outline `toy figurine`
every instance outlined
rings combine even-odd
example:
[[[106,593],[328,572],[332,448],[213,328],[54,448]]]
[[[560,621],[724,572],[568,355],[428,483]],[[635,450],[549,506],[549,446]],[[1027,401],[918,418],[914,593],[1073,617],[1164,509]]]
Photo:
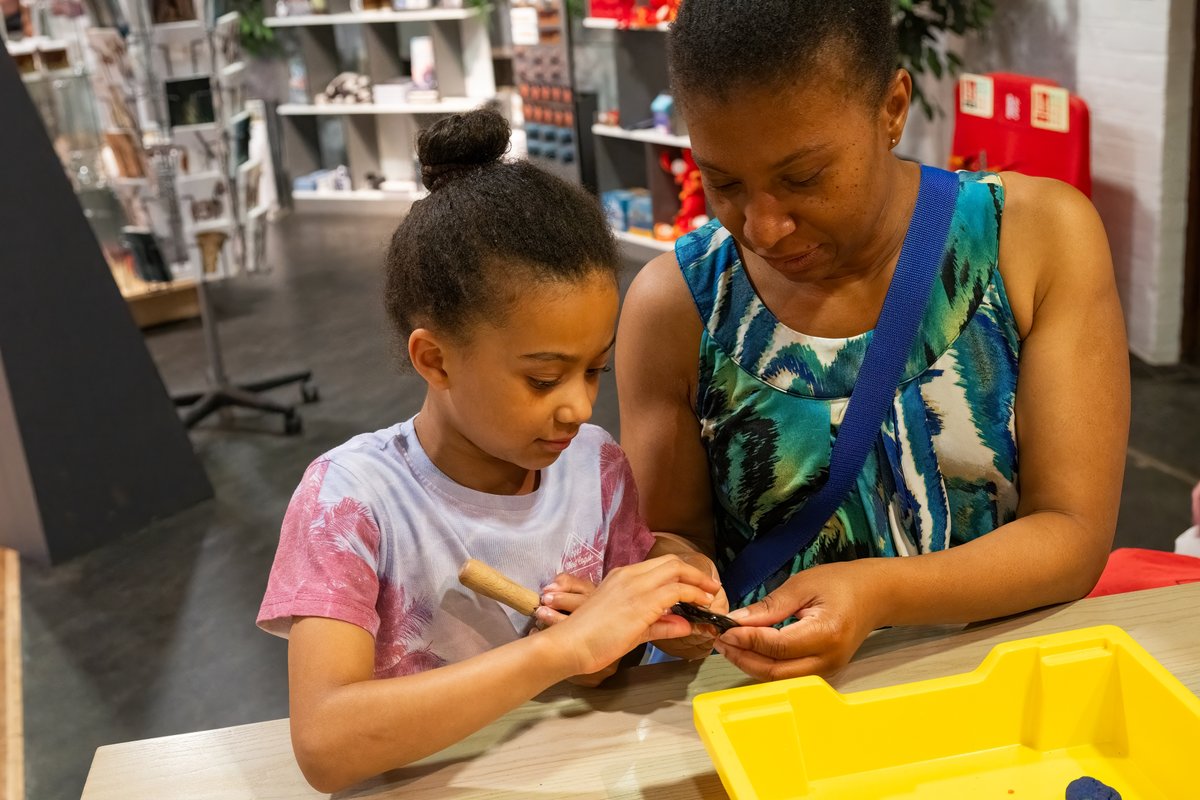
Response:
[[[665,151],[661,154],[660,164],[665,171],[674,176],[675,183],[679,188],[680,211],[675,216],[671,236],[664,236],[659,238],[676,238],[697,229],[709,221],[706,211],[706,203],[699,170],[692,157],[691,151],[686,149],[681,151],[679,157],[673,158]]]
[[[645,2],[639,2],[633,10],[633,17],[628,21],[631,28],[648,27],[655,27],[660,24],[671,22],[675,19],[679,4],[679,0],[645,0]]]

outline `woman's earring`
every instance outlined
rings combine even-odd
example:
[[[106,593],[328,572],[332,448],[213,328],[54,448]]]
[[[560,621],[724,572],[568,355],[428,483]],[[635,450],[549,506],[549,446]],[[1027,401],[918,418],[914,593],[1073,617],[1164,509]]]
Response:
[[[897,145],[897,139],[892,137],[891,142],[891,146],[894,147]]]

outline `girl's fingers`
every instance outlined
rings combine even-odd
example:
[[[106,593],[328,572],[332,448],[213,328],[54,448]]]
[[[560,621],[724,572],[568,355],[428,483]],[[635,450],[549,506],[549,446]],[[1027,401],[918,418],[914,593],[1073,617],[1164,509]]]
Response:
[[[536,622],[543,627],[548,627],[554,625],[567,619],[567,616],[552,608],[543,605],[538,607],[535,611],[534,616]]]
[[[614,573],[624,572],[630,579],[639,578],[649,578],[657,582],[665,583],[672,578],[679,581],[698,586],[712,593],[719,591],[720,583],[709,574],[687,563],[675,555],[666,555],[624,567]]]
[[[589,581],[568,573],[559,573],[550,584],[543,588],[543,593],[574,593],[587,595],[595,591],[595,585]]]
[[[551,593],[549,592],[542,595],[541,599],[542,605],[565,613],[571,613],[578,610],[588,599],[588,595],[576,593],[555,592]]]
[[[669,614],[662,617],[648,628],[645,640],[649,641],[684,638],[692,633],[691,623],[677,615]]]

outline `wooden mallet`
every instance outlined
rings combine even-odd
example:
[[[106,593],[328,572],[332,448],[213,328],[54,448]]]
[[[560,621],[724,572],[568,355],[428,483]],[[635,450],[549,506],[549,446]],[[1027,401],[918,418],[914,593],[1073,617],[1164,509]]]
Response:
[[[469,559],[460,570],[459,579],[461,584],[477,593],[497,601],[531,618],[540,604],[540,594],[515,582],[489,565],[476,559]],[[710,625],[723,632],[740,624],[725,616],[714,613],[689,603],[677,603],[669,610],[695,624]]]

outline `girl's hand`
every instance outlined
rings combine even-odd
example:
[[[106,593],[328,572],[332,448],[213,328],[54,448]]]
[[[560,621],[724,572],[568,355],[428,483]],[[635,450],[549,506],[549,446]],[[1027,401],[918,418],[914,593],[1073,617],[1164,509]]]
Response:
[[[613,570],[592,593],[563,592],[574,597],[555,601],[561,610],[572,610],[571,616],[556,621],[543,635],[557,636],[563,643],[564,651],[578,659],[575,674],[586,675],[604,670],[639,644],[654,639],[672,639],[689,635],[692,629],[690,623],[668,611],[676,602],[688,602],[707,607],[713,603],[721,584],[706,574],[672,554]],[[560,607],[574,604],[574,610]],[[539,618],[546,613],[539,609]]]
[[[694,660],[706,657],[713,650],[717,632],[710,626],[694,626],[690,635],[676,639],[654,642],[655,647],[670,655],[687,660]],[[720,579],[714,562],[705,555],[695,552],[685,554],[681,553],[679,557],[696,568],[711,575],[715,579]],[[707,608],[715,613],[726,614],[729,609],[729,601],[723,586],[716,594],[713,602]]]
[[[588,580],[566,573],[559,573],[552,582],[543,588],[541,599],[542,604],[535,612],[536,623],[542,628],[548,628],[567,619],[567,615],[577,610],[596,589],[595,584]],[[596,687],[617,671],[620,658],[599,671],[584,675],[578,675],[567,679],[569,683],[590,688]]]
[[[794,575],[762,601],[732,612],[730,616],[744,626],[727,631],[716,642],[715,648],[737,667],[758,680],[774,680],[811,674],[830,675],[847,664],[868,634],[877,627],[877,614],[870,588],[871,571],[855,561],[817,566]],[[781,629],[768,627],[796,615],[797,621]]]

